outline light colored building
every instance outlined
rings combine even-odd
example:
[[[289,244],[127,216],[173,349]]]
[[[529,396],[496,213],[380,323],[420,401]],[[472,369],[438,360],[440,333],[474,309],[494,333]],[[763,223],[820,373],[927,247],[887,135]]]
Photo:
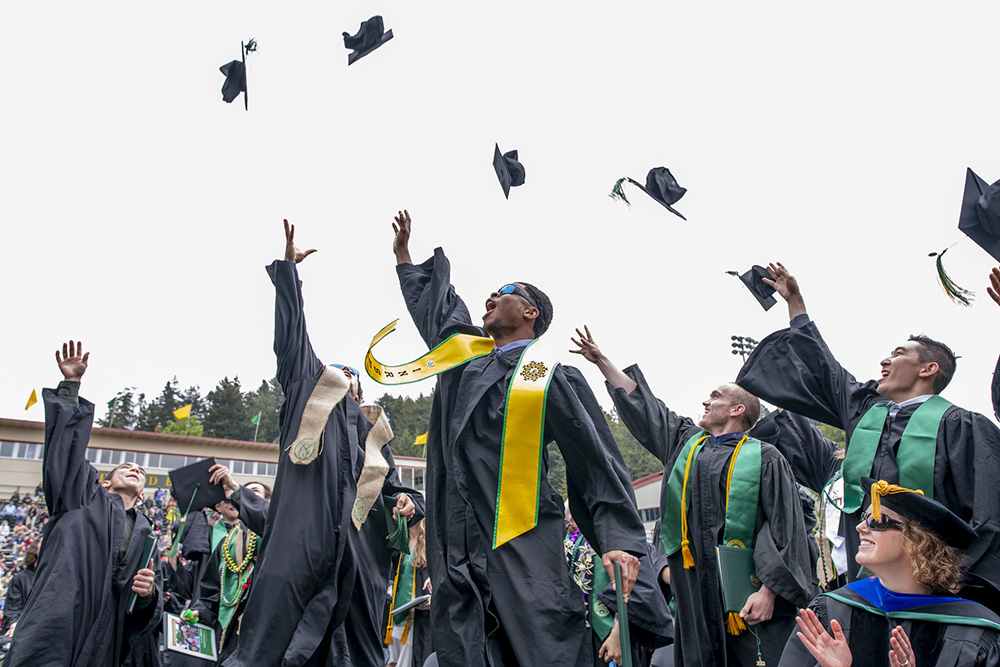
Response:
[[[655,536],[653,534],[656,522],[660,517],[660,496],[663,471],[645,476],[632,482],[640,516],[646,530],[647,540],[652,542]]]
[[[245,483],[256,479],[272,485],[277,469],[279,446],[272,443],[250,442],[94,427],[86,457],[103,474],[122,462],[136,462],[147,471],[147,489],[170,488],[169,471],[208,457],[214,457],[218,463],[229,466],[237,482]],[[44,445],[44,422],[0,418],[0,498],[7,498],[16,490],[23,494],[33,494],[42,479],[42,460]],[[402,484],[423,492],[426,462],[423,458],[395,457]]]

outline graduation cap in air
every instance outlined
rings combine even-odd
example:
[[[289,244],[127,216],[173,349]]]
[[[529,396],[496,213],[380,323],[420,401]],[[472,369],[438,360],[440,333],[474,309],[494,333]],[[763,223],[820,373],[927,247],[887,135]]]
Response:
[[[763,278],[771,278],[767,269],[758,265],[753,265],[751,269],[738,277],[750,291],[764,309],[766,311],[775,305],[776,301],[773,295],[776,292],[774,287],[764,282]]]
[[[353,49],[352,53],[348,55],[348,65],[352,64],[393,38],[392,30],[385,31],[382,16],[376,15],[361,23],[359,31],[353,36],[346,32],[342,32],[345,48]]]
[[[241,41],[241,60],[234,60],[220,67],[220,71],[226,77],[222,89],[223,100],[227,103],[232,103],[242,91],[244,97],[245,109],[248,110],[247,82],[245,57],[247,53],[256,51],[256,41],[252,38],[245,44]]]
[[[998,261],[1000,261],[1000,181],[989,185],[969,168],[967,174],[963,199],[960,213],[959,228],[963,232]]]
[[[185,514],[207,508],[214,508],[217,503],[226,500],[225,492],[221,485],[211,483],[209,469],[216,464],[216,460],[211,457],[201,461],[170,471],[169,476],[171,481],[172,493],[178,504],[178,508],[185,508]]]
[[[686,188],[680,187],[668,168],[662,167],[655,167],[648,172],[645,185],[641,184],[629,177],[620,178],[615,184],[610,195],[612,199],[624,201],[627,205],[632,206],[622,188],[623,181],[628,181],[636,186],[673,213],[686,221],[685,217],[671,206],[682,198],[686,192]]]
[[[968,524],[941,503],[927,497],[922,493],[868,477],[861,477],[861,486],[865,496],[871,500],[871,517],[877,521],[881,519],[881,507],[888,508],[939,537],[949,546],[960,549],[966,549],[977,537],[976,531]]]
[[[523,185],[525,181],[525,171],[523,166],[518,160],[518,151],[514,150],[501,154],[498,144],[495,144],[495,150],[493,160],[493,166],[505,195],[505,198],[509,198],[509,192],[511,187]]]

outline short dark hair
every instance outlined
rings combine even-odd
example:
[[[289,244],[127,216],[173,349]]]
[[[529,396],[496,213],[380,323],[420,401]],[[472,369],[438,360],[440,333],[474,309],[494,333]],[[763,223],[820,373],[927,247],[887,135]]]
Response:
[[[745,389],[734,383],[729,384],[732,405],[742,405],[746,408],[743,416],[742,425],[745,431],[750,430],[757,422],[760,416],[761,408],[759,399]]]
[[[550,326],[553,315],[553,306],[548,296],[538,288],[527,282],[519,282],[518,284],[522,286],[531,298],[538,311],[538,315],[533,326],[533,333],[536,339],[544,334]]]
[[[955,372],[957,358],[953,351],[945,344],[930,338],[922,334],[910,336],[908,340],[919,343],[918,358],[921,363],[928,363],[933,362],[938,364],[938,370],[934,377],[932,387],[934,393],[939,394],[948,386]]]
[[[270,501],[272,494],[272,488],[268,485],[263,482],[255,480],[250,482],[243,486],[248,487],[252,484],[256,484],[262,487],[264,491],[264,499]]]

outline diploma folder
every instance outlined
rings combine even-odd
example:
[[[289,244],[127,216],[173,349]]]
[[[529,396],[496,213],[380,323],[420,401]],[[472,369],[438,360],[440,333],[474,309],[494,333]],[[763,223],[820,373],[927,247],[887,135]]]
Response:
[[[394,609],[389,613],[395,617],[404,614],[410,610],[426,602],[430,595],[423,595],[417,597],[410,601]]]
[[[755,574],[754,549],[723,546],[716,547],[724,610],[731,613],[739,613],[744,607],[749,596],[756,592],[760,589],[761,583]]]
[[[138,569],[148,569],[150,566],[150,561],[157,543],[157,538],[149,534],[145,539],[141,556],[140,563]],[[131,590],[131,578],[129,584],[129,596],[127,602],[127,613],[133,613],[138,596],[135,591]]]

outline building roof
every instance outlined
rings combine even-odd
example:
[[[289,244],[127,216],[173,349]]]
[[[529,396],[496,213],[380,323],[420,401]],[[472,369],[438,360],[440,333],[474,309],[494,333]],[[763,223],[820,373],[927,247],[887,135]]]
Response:
[[[660,482],[663,476],[663,472],[661,471],[640,478],[633,481],[632,484],[634,489],[638,489],[647,485]]]

